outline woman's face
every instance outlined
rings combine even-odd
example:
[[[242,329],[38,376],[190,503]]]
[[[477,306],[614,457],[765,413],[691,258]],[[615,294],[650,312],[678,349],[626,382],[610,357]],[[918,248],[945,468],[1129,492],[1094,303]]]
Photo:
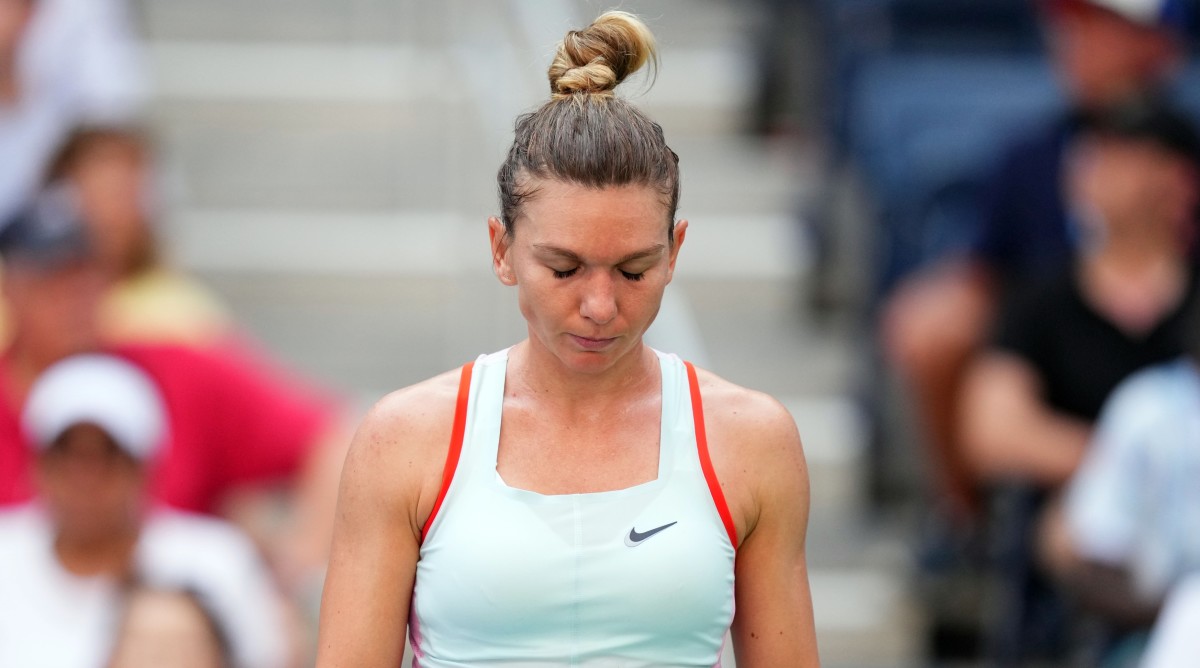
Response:
[[[643,335],[656,316],[686,232],[686,220],[675,223],[673,245],[668,242],[667,210],[658,191],[648,186],[634,185],[599,189],[552,180],[535,182],[536,194],[523,206],[512,235],[506,235],[499,219],[489,219],[495,272],[504,284],[517,286],[520,308],[528,326],[531,345],[549,352],[568,367],[585,373],[605,370],[627,353],[640,347]]]
[[[47,450],[39,456],[37,470],[40,497],[53,516],[59,536],[70,541],[88,543],[100,542],[131,530],[139,522],[144,490],[143,466],[127,454],[100,428],[85,423],[72,426]]]
[[[98,253],[104,263],[119,273],[124,273],[138,264],[146,252],[146,246],[152,243],[146,219],[144,191],[148,167],[142,147],[132,140],[118,139],[99,139],[93,141],[80,153],[69,173],[79,199],[84,221],[88,226]]]
[[[1182,241],[1189,241],[1195,212],[1200,199],[1195,170],[1188,159],[1147,140],[1112,138],[1093,138],[1082,142],[1069,166],[1068,179],[1073,204],[1098,215],[1084,218],[1090,225],[1102,225],[1101,238],[1117,240],[1167,235]]]

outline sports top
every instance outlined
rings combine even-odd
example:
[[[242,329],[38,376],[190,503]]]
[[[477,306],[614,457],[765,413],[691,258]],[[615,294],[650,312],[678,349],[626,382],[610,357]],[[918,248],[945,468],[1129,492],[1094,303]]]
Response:
[[[473,666],[719,666],[725,637],[733,618],[736,533],[709,459],[694,369],[674,355],[657,353],[662,376],[661,436],[657,479],[624,489],[591,493],[547,495],[508,486],[496,471],[508,350],[484,356],[464,367],[454,430],[441,493],[426,524],[418,561],[409,626],[415,666],[422,668]]]

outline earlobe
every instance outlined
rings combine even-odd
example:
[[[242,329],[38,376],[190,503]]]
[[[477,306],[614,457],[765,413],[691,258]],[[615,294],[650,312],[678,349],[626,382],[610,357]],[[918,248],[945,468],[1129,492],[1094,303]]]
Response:
[[[508,260],[508,253],[510,249],[510,238],[504,225],[497,217],[493,216],[488,219],[489,236],[492,254],[493,271],[502,284],[510,286],[516,285],[516,276]]]
[[[515,274],[505,257],[499,257],[494,259],[496,274],[502,284],[509,286],[514,286],[518,283]]]

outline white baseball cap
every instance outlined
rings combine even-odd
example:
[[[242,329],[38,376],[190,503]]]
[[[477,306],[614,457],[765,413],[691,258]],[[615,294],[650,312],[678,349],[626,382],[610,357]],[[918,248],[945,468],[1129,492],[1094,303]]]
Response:
[[[1171,28],[1181,31],[1186,28],[1186,8],[1181,0],[1081,0],[1085,3],[1105,9],[1134,23],[1150,27],[1164,27]]]
[[[127,453],[138,460],[146,460],[158,450],[166,434],[166,414],[157,385],[145,372],[131,363],[111,355],[86,354],[69,357],[51,366],[38,377],[29,393],[22,415],[22,426],[33,448],[39,451],[47,450],[68,428],[84,423],[96,425]]]

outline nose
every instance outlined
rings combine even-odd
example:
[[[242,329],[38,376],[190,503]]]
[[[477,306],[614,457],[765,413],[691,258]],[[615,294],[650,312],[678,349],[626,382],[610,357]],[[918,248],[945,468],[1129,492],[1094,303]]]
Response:
[[[583,288],[584,292],[580,303],[580,314],[585,318],[599,325],[604,325],[614,319],[617,313],[614,280],[612,276],[605,272],[593,272],[584,283]]]

